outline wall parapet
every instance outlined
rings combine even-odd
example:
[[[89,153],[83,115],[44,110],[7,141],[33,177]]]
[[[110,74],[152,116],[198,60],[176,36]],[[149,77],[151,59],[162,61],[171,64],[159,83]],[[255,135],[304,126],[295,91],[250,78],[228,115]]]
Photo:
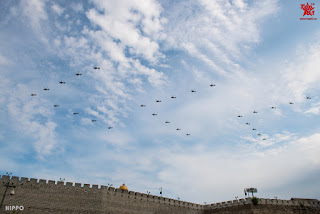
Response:
[[[56,188],[59,191],[70,191],[83,192],[93,194],[98,194],[105,193],[115,195],[115,197],[124,196],[133,200],[139,200],[147,202],[166,204],[172,206],[176,206],[185,208],[189,209],[202,210],[209,210],[240,206],[252,204],[252,198],[245,198],[203,205],[159,196],[126,190],[122,190],[118,188],[111,187],[103,185],[92,184],[87,184],[41,179],[12,176],[12,177],[5,175],[0,176],[0,183],[8,183],[15,185],[19,188],[20,187],[34,188],[35,187],[47,188],[53,190]],[[319,200],[295,198],[288,200],[276,199],[258,198],[259,200],[258,204],[264,205],[281,206],[289,206],[312,207],[320,209],[320,202]]]
[[[292,200],[272,199],[258,198],[259,200],[258,204],[267,205],[291,206],[312,207],[319,208],[320,210],[320,201],[318,200],[312,200],[296,199]],[[240,206],[248,204],[253,204],[252,202],[252,198],[244,198],[246,199],[242,199],[230,201],[215,203],[204,205],[204,209],[206,210],[219,209],[229,207]]]
[[[89,192],[94,194],[98,194],[104,192],[111,193],[115,195],[119,195],[123,196],[125,194],[138,200],[146,201],[150,202],[159,203],[175,206],[178,206],[190,209],[202,210],[204,209],[203,205],[199,204],[193,203],[177,200],[170,198],[163,197],[142,193],[120,189],[103,185],[92,184],[85,184],[69,182],[61,181],[49,180],[32,178],[22,177],[20,178],[16,176],[11,177],[6,175],[0,175],[0,183],[4,183],[9,182],[15,185],[19,188],[20,187],[34,187],[39,186],[37,187],[56,189],[54,188],[61,189],[65,189],[66,191]]]

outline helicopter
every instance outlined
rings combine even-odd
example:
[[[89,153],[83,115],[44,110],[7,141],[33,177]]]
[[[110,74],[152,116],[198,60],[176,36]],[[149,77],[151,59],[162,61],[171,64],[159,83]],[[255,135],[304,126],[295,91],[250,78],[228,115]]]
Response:
[[[289,104],[295,104],[293,102],[289,102]]]
[[[80,113],[74,112],[73,115],[78,115]]]
[[[47,91],[51,89],[48,88],[44,88],[43,90]]]
[[[59,107],[59,105],[55,104],[54,107]]]
[[[176,130],[178,131],[182,129],[178,128]]]
[[[311,97],[307,96],[306,99],[311,99]]]
[[[246,125],[250,125],[249,121],[248,123],[247,121]]]
[[[276,109],[276,106],[272,106],[271,109]]]
[[[65,84],[67,83],[61,80],[59,83],[61,84]]]
[[[38,95],[34,93],[32,94],[30,95],[32,96],[36,96]]]
[[[259,113],[257,111],[253,111],[253,113]]]
[[[100,69],[100,67],[95,67],[97,66],[93,67],[93,69]]]
[[[162,101],[160,100],[156,100],[156,102],[160,103]]]
[[[214,84],[210,84],[210,88],[211,87],[217,86]]]
[[[146,105],[142,104],[141,103],[140,107],[146,107]]]
[[[190,136],[190,133],[185,134],[188,136]]]
[[[255,131],[257,129],[254,128],[251,130]]]
[[[90,121],[95,122],[98,120],[93,119]]]
[[[166,124],[170,123],[170,121],[165,121]]]
[[[171,96],[172,99],[176,99],[176,96]]]
[[[74,75],[79,76],[83,75],[81,74],[83,73],[79,73],[79,72]]]
[[[195,93],[197,91],[195,90],[191,90],[192,93]]]
[[[108,129],[112,129],[114,127],[110,126],[109,125]]]
[[[154,116],[157,116],[157,114],[155,113],[151,114]]]
[[[239,118],[243,116],[239,115],[238,115]]]
[[[259,133],[256,135],[260,136],[263,134]]]
[[[263,138],[263,140],[266,140],[266,138]]]

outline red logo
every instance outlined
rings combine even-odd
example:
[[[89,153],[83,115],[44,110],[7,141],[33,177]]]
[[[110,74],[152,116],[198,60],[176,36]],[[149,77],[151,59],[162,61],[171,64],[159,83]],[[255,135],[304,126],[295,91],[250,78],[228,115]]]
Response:
[[[301,4],[301,9],[305,10],[304,11],[304,12],[303,16],[308,15],[312,16],[313,14],[314,16],[314,11],[315,7],[311,6],[316,4],[312,3],[309,5],[308,2],[305,6],[305,4]]]
[[[311,18],[300,18],[300,20],[317,20],[317,18],[313,18],[312,16],[314,15],[315,11],[314,12],[315,7],[315,3],[308,4],[308,3],[306,4],[301,4],[301,9],[305,11],[304,12],[303,16],[308,15],[306,16],[311,16]]]

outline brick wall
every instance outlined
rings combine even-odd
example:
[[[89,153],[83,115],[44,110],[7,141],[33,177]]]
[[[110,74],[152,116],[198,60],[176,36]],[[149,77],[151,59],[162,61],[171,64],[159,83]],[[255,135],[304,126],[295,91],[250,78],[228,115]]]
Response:
[[[4,193],[6,184],[15,185],[15,195],[9,195],[12,188],[8,188],[4,202],[0,211],[0,213],[26,213],[39,214],[37,213],[63,214],[67,213],[78,214],[84,213],[89,214],[115,214],[119,213],[124,214],[218,214],[246,214],[250,213],[255,214],[296,214],[300,213],[313,214],[320,214],[320,201],[316,200],[307,200],[303,199],[295,200],[266,199],[260,198],[258,205],[253,205],[250,198],[203,205],[151,195],[104,186],[76,183],[48,180],[50,181],[15,177],[3,176],[0,179],[0,194],[1,200]],[[24,206],[24,211],[5,211],[5,206]]]
[[[85,184],[66,182],[68,183],[51,181],[24,178],[3,176],[0,179],[0,197],[2,198],[5,188],[5,184],[15,185],[15,195],[10,195],[11,188],[8,189],[4,202],[0,211],[0,213],[13,213],[13,211],[5,211],[5,206],[23,206],[25,210],[14,213],[75,213],[123,213],[147,213],[156,213],[163,214],[167,213],[186,214],[198,214],[202,213],[202,205],[151,195],[148,195],[136,192],[117,189],[112,187]]]

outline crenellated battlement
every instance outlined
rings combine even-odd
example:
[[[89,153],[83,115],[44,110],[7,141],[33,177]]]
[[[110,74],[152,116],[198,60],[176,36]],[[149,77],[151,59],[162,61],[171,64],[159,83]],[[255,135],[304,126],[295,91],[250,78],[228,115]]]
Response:
[[[120,189],[103,185],[75,183],[71,182],[58,181],[41,179],[31,178],[12,176],[3,175],[0,179],[0,183],[4,183],[8,182],[13,185],[16,185],[19,189],[19,187],[30,188],[34,187],[35,188],[49,189],[53,190],[55,189],[61,191],[61,190],[78,192],[81,193],[85,192],[95,194],[103,194],[101,193],[132,199],[163,204],[188,208],[189,209],[202,210],[204,209],[203,205],[184,201],[177,200],[170,198],[163,197],[137,192],[125,190]]]
[[[320,201],[316,200],[303,200],[305,199],[297,200],[299,199],[293,200],[271,199],[259,198],[258,198],[259,202],[257,203],[263,205],[268,205],[291,206],[312,207],[319,208],[320,210]],[[252,199],[253,198],[244,198],[246,199],[242,199],[236,200],[223,202],[204,205],[204,209],[207,210],[223,208],[230,207],[234,207],[249,204],[253,204]]]
[[[224,212],[225,209],[232,210],[265,209],[277,209],[287,209],[292,210],[307,209],[320,210],[320,201],[318,200],[296,198],[291,200],[271,199],[259,198],[258,206],[253,205],[252,198],[239,199],[204,205],[153,195],[116,188],[103,185],[78,183],[50,180],[12,176],[12,177],[4,175],[0,178],[0,184],[9,184],[15,187],[16,194],[13,196],[8,195],[6,201],[9,206],[11,201],[20,205],[27,206],[30,211],[37,213],[42,213],[43,209],[52,209],[69,210],[71,208],[77,211],[75,213],[87,212],[96,213],[102,210],[107,211],[113,211],[117,212],[127,206],[131,209],[149,211],[156,210],[160,213],[166,213],[171,212],[179,214],[188,214],[217,213]],[[4,185],[0,185],[0,192],[4,190]],[[43,201],[40,203],[36,202]]]

